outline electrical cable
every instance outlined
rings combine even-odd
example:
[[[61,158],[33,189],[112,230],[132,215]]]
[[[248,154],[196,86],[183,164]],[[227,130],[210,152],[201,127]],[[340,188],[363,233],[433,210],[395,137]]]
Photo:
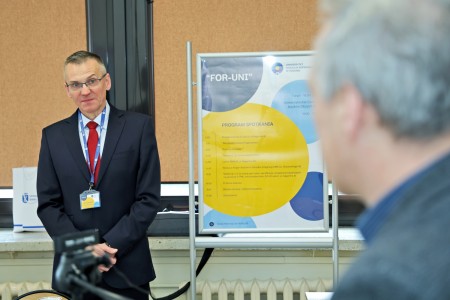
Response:
[[[155,297],[150,289],[149,293],[153,300],[170,300],[174,299],[178,297],[184,293],[189,289],[191,283],[189,280],[183,287],[169,295],[161,297]],[[210,257],[214,249],[215,248],[205,248],[203,254],[196,271],[196,276],[198,276],[203,268],[206,264]],[[129,287],[134,289],[144,294],[148,294],[148,292],[136,285],[129,281],[125,274],[124,274],[119,270],[114,267],[110,269],[113,270],[126,282]]]

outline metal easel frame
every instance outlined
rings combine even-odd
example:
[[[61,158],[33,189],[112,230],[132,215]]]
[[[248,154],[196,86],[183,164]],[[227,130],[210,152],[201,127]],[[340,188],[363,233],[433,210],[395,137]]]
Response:
[[[189,166],[188,170],[189,184],[189,237],[190,259],[190,278],[191,286],[190,291],[191,299],[196,299],[196,248],[203,248],[283,248],[332,248],[333,272],[333,287],[335,287],[338,281],[339,271],[339,255],[338,218],[338,191],[334,184],[332,184],[332,238],[314,238],[314,240],[307,238],[292,237],[274,238],[266,238],[258,237],[241,239],[243,238],[233,238],[211,237],[196,237],[196,230],[195,205],[194,150],[193,117],[193,86],[197,85],[192,80],[192,52],[191,41],[186,42],[187,70],[187,87],[188,109],[188,154]],[[326,177],[324,173],[324,183]]]

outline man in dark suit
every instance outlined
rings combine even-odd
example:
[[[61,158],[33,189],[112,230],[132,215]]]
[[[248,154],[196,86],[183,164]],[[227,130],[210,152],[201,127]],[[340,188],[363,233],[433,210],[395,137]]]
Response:
[[[73,115],[43,129],[41,148],[39,158],[37,183],[38,201],[38,214],[50,236],[54,238],[66,234],[91,229],[98,229],[102,242],[94,246],[94,252],[98,255],[108,254],[113,267],[99,266],[102,275],[101,287],[133,299],[148,299],[148,295],[138,292],[129,286],[116,270],[124,274],[133,284],[149,291],[149,282],[155,278],[146,231],[157,214],[160,198],[160,163],[152,120],[143,114],[121,111],[115,108],[107,102],[106,93],[111,88],[111,79],[100,57],[87,51],[80,51],[73,54],[66,59],[64,71],[67,94],[74,102],[78,108]],[[55,254],[54,272],[58,265],[59,256]],[[84,299],[97,299],[94,295],[87,294]]]
[[[367,249],[344,274],[333,295],[333,300],[390,299],[402,300],[427,299],[450,299],[450,236],[449,231],[450,225],[450,0],[329,0],[321,2],[326,17],[316,45],[317,49],[311,82],[315,108],[315,118],[328,171],[341,192],[360,195],[368,210],[358,219],[358,225],[367,244]]]

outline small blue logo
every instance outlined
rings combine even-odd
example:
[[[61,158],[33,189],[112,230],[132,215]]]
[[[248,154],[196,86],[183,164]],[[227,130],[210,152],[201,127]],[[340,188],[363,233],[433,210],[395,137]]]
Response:
[[[22,202],[26,204],[32,204],[37,202],[37,195],[31,195],[28,193],[23,193],[22,196]]]
[[[22,202],[24,203],[28,203],[29,201],[29,195],[28,193],[24,193],[22,196]]]
[[[272,72],[277,75],[281,74],[283,70],[283,64],[282,64],[278,62],[276,63],[272,66]]]

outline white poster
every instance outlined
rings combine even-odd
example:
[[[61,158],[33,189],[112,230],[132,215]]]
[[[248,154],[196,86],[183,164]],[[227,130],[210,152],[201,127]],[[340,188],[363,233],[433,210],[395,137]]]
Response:
[[[28,167],[24,168],[13,168],[13,212],[14,232],[31,231],[45,231],[44,227],[37,215],[37,211],[38,201],[36,189],[37,167]]]
[[[308,52],[278,52],[274,53],[251,53],[197,54],[199,122],[199,209],[200,229],[201,233],[224,232],[324,231],[328,229],[328,192],[324,183],[324,167],[318,139],[313,123],[311,94],[307,82],[313,55]]]

